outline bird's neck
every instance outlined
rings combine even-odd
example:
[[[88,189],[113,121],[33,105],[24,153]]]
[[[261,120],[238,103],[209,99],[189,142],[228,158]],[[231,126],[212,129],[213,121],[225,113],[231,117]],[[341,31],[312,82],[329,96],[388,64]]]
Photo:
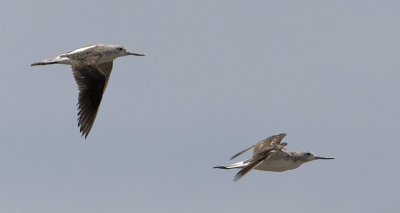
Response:
[[[300,152],[290,152],[289,155],[291,160],[295,162],[299,162],[303,163],[305,162],[302,162],[301,157],[302,157],[302,153]]]

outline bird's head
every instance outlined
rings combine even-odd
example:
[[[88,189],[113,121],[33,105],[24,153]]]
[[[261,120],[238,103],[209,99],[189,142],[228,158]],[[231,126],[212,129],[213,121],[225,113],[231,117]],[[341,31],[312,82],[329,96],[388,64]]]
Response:
[[[299,159],[304,162],[307,162],[320,159],[327,160],[333,159],[335,158],[331,158],[316,156],[314,153],[307,151],[303,152],[300,152],[299,155]]]
[[[130,55],[139,56],[145,56],[144,54],[140,54],[129,52],[125,47],[121,46],[114,45],[110,45],[107,47],[107,51],[106,51],[108,55],[113,57],[114,58]]]

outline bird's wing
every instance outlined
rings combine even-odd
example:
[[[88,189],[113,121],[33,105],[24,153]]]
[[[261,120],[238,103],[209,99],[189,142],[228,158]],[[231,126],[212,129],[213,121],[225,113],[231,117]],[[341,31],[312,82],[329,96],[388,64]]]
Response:
[[[234,180],[235,181],[239,180],[242,177],[257,166],[276,152],[276,150],[270,149],[263,153],[265,154],[261,155],[258,155],[260,156],[256,159],[252,159],[250,164],[244,168],[242,169],[235,175]]]
[[[271,143],[271,145],[265,145],[259,150],[257,154],[253,155],[253,159],[249,160],[250,163],[244,168],[239,171],[235,176],[234,181],[238,180],[242,177],[261,163],[265,160],[273,156],[277,153],[287,145],[286,143],[282,143],[276,144]],[[260,143],[256,145],[256,146],[260,144],[261,142]]]
[[[283,134],[274,135],[267,138],[257,143],[254,147],[253,153],[253,157],[260,153],[261,153],[269,149],[270,149],[279,144],[286,135],[285,133],[281,133]]]
[[[112,68],[112,62],[108,62],[103,64],[97,65],[93,63],[77,64],[73,64],[72,68],[74,77],[78,85],[80,91],[78,101],[78,125],[83,136],[87,137],[90,131],[95,120],[100,103],[102,99],[103,94],[107,84],[108,78],[104,73],[110,73]]]
[[[279,144],[281,141],[286,135],[285,133],[281,133],[283,134],[275,135],[271,136],[263,140],[262,140],[256,144],[251,146],[240,152],[231,157],[230,160],[234,159],[235,158],[254,147],[253,155],[257,153],[258,151],[263,149],[263,147],[270,147],[274,145],[275,144]]]

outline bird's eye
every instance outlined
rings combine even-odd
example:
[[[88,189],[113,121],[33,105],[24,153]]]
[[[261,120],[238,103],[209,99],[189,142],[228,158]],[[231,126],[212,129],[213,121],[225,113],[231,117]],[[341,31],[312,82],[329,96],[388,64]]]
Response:
[[[121,47],[119,47],[118,50],[121,51],[124,49]]]
[[[312,154],[310,153],[306,153],[306,155],[310,156]]]

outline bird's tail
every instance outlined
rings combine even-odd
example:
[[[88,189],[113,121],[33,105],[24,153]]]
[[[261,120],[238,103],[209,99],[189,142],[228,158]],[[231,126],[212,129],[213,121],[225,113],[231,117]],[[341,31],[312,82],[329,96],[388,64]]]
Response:
[[[241,162],[234,163],[230,165],[226,166],[215,166],[214,169],[237,169],[246,167],[248,164],[248,162],[244,161],[239,161]]]
[[[71,63],[69,59],[65,57],[62,57],[58,56],[58,57],[47,59],[46,59],[42,61],[31,64],[31,66],[43,65],[58,64],[66,64],[70,65]]]

